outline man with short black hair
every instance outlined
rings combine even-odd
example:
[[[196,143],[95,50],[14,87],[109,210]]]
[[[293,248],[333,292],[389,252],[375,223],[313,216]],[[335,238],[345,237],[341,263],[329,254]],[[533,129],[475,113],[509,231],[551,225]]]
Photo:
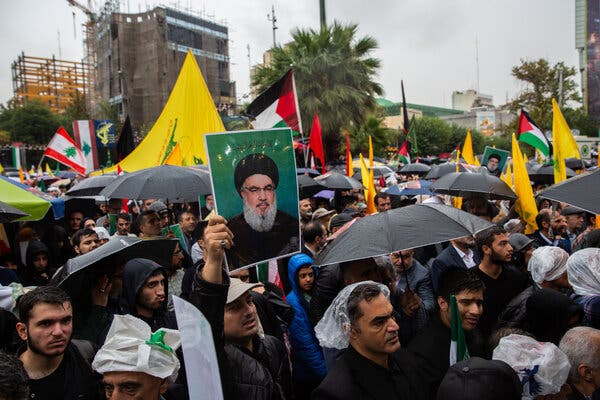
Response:
[[[30,399],[98,399],[98,380],[88,364],[75,346],[71,344],[71,337],[73,326],[71,301],[68,295],[60,288],[49,286],[42,286],[21,296],[18,304],[20,320],[15,327],[21,339],[27,343],[26,350],[19,355],[29,377]]]
[[[131,225],[131,218],[129,214],[125,213],[118,213],[116,221],[116,233],[112,236],[136,236],[130,233]]]
[[[324,225],[317,221],[311,220],[305,224],[302,234],[303,238],[302,252],[312,258],[314,258],[317,254],[324,246],[326,242],[327,236],[327,231]]]
[[[381,192],[380,192],[375,195],[374,199],[377,212],[384,212],[391,209],[391,199],[389,194]]]
[[[527,277],[510,264],[513,251],[507,232],[501,227],[494,226],[481,232],[476,235],[476,243],[478,251],[482,258],[480,263],[474,271],[484,283],[486,290],[484,306],[484,312],[481,318],[480,329],[485,336],[489,336],[501,313],[513,298],[523,291],[528,285]]]
[[[161,227],[160,218],[157,212],[152,210],[144,210],[138,217],[136,222],[137,222],[140,232],[140,237],[145,238],[149,238],[159,236],[161,232]]]
[[[82,255],[87,253],[95,249],[100,245],[100,241],[97,233],[92,229],[80,229],[73,235],[72,240],[73,248],[77,255]]]
[[[196,242],[196,240],[193,235],[197,225],[197,221],[195,216],[190,210],[181,212],[178,216],[178,222],[184,235],[184,237],[187,247],[187,254],[190,254],[192,245]]]

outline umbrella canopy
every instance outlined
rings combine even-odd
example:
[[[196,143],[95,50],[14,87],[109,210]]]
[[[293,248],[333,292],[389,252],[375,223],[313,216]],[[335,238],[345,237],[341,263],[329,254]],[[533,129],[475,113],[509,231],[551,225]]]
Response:
[[[456,163],[451,162],[448,162],[437,165],[434,165],[431,169],[427,174],[424,179],[438,179],[447,174],[456,172]],[[459,167],[458,171],[463,172],[468,171],[467,167],[463,164],[459,162]]]
[[[589,168],[593,165],[591,163],[589,160],[573,158],[566,158],[565,161],[566,166],[574,170]]]
[[[432,182],[425,180],[415,180],[395,185],[389,188],[386,193],[393,195],[402,195],[406,196],[421,195],[433,195],[430,189]]]
[[[363,189],[362,184],[354,178],[335,172],[329,172],[319,176],[313,179],[317,182],[330,189],[339,189],[343,190],[358,189]]]
[[[212,193],[210,175],[205,171],[193,168],[168,165],[162,165],[119,176],[101,191],[100,195],[110,198],[145,199],[156,198],[167,199],[174,202],[198,201],[198,196]]]
[[[301,175],[306,174],[312,176],[317,176],[321,174],[320,172],[314,169],[306,168],[297,168],[296,170],[298,175]]]
[[[312,178],[307,175],[298,175],[297,178],[298,185],[300,198],[305,198],[314,196],[317,193],[321,191],[325,188],[321,183],[317,182]]]
[[[554,166],[549,164],[538,164],[532,166],[528,171],[530,180],[540,184],[554,184]],[[567,167],[566,170],[566,174],[567,178],[573,177],[577,174],[573,170]]]
[[[60,198],[56,198],[52,196],[42,192],[36,188],[30,187],[0,175],[0,200],[21,211],[29,215],[20,218],[19,220],[24,221],[33,221],[43,219],[49,209],[52,205],[55,219],[61,219],[64,215],[64,200]]]
[[[425,164],[419,163],[412,163],[406,165],[399,170],[399,173],[406,174],[415,174],[424,175],[428,173],[428,172],[433,168]]]
[[[68,260],[66,264],[57,270],[51,280],[50,285],[61,287],[73,298],[78,299],[81,293],[85,293],[95,281],[94,276],[98,277],[102,273],[112,273],[115,266],[120,262],[125,262],[134,258],[145,258],[150,259],[163,266],[170,266],[172,262],[172,255],[179,240],[166,238],[148,239],[142,239],[135,237],[113,236],[107,243],[85,254]]]
[[[0,201],[0,223],[7,223],[23,217],[28,216],[28,214],[7,204]]]
[[[99,194],[107,185],[111,183],[115,180],[117,176],[113,174],[103,175],[95,176],[84,179],[78,183],[65,193],[67,195],[72,197],[87,196],[95,196]]]
[[[548,188],[539,193],[538,196],[544,198],[556,201],[564,202],[587,211],[594,214],[600,214],[600,169],[591,173],[578,176],[559,183]]]
[[[424,246],[475,234],[494,225],[478,217],[449,206],[433,204],[422,204],[403,207],[367,216],[359,219],[335,240],[326,246],[316,258],[315,264],[319,266],[385,255],[397,251]]]
[[[431,191],[438,194],[444,194],[463,197],[470,197],[473,195],[485,195],[488,199],[507,200],[514,200],[518,197],[507,184],[494,175],[484,172],[479,173],[456,172],[445,175],[436,181],[431,185]]]

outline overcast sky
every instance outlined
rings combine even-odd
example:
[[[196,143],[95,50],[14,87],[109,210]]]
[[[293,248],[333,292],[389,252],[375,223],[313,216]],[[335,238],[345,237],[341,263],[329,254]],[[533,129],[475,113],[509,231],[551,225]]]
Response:
[[[507,97],[514,97],[522,88],[510,75],[511,67],[518,64],[520,59],[533,60],[542,57],[554,62],[563,61],[568,65],[578,67],[578,59],[575,47],[575,0],[326,0],[327,20],[358,23],[360,36],[369,35],[377,40],[379,48],[373,55],[381,59],[382,65],[377,80],[384,86],[385,97],[393,101],[401,100],[399,80],[403,79],[408,102],[429,105],[451,107],[451,91],[477,88],[476,39],[479,50],[479,92],[493,95],[495,105],[504,104]],[[59,39],[61,59],[80,60],[83,52],[81,29],[85,16],[81,11],[68,5],[67,0],[0,0],[0,10],[3,20],[0,29],[0,102],[5,103],[13,94],[10,65],[22,51],[29,56],[48,57],[59,56]],[[277,43],[286,43],[294,27],[315,28],[319,25],[319,0],[205,0],[182,0],[176,3],[162,3],[183,8],[190,7],[214,16],[216,20],[228,22],[230,35],[231,79],[237,82],[237,98],[249,92],[249,68],[247,44],[253,64],[260,62],[263,54],[272,44],[271,22],[267,18],[273,3],[278,22]],[[121,0],[121,11],[134,13],[160,3],[152,1]],[[73,12],[75,12],[75,29],[74,33]]]

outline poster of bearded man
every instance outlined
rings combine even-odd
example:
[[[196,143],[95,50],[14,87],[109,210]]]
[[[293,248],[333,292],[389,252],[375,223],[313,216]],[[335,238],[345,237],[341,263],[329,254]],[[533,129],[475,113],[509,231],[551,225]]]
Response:
[[[230,271],[298,253],[300,246],[300,229],[296,169],[291,129],[254,130],[209,134],[205,135],[205,141],[211,175],[216,212],[228,220],[228,226],[233,234],[233,245],[226,252],[227,263]]]

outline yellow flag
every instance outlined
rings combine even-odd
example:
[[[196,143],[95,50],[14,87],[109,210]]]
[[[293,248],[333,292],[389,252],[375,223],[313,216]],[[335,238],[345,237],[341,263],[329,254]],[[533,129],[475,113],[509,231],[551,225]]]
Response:
[[[53,171],[51,169],[48,164],[49,163],[45,163],[45,172],[49,175],[47,176],[54,177]]]
[[[462,151],[462,155],[464,159],[468,164],[472,165],[476,165],[475,162],[476,159],[473,152],[472,141],[470,130],[468,130],[464,143]]]
[[[505,182],[512,190],[513,188],[513,177],[510,163],[507,163],[506,170],[507,171],[500,176],[501,180]]]
[[[226,131],[224,127],[194,56],[188,52],[172,91],[160,115],[152,128],[141,143],[124,159],[120,163],[122,169],[129,172],[164,164],[175,147],[179,145],[183,163],[187,165],[193,165],[207,162],[203,135],[207,133]],[[104,169],[104,173],[116,171],[116,166]],[[99,175],[99,170],[90,175]]]
[[[363,154],[359,154],[360,158],[360,163],[362,183],[365,188],[365,199],[367,207],[366,210],[367,214],[371,214],[376,212],[374,201],[374,197],[376,193],[374,182],[372,176],[372,169],[370,172],[369,170],[362,155]]]
[[[372,141],[372,138],[369,134],[369,168],[372,170],[374,163],[374,157]]]
[[[569,127],[566,122],[561,112],[555,99],[552,99],[553,113],[552,131],[553,141],[553,152],[554,170],[555,184],[565,180],[566,180],[566,167],[565,160],[568,158],[574,158],[581,159],[577,145]]]
[[[460,209],[462,208],[462,197],[455,197],[453,200],[453,204],[455,208]],[[460,155],[461,155],[460,149],[458,149],[456,153],[456,168],[455,172],[459,172]]]
[[[25,183],[24,174],[22,167],[20,165],[19,169],[19,173],[20,183]]]
[[[4,169],[1,163],[0,164],[0,172],[1,174],[4,170]]]
[[[179,142],[174,148],[165,161],[164,164],[176,166],[180,166],[184,165],[184,161],[182,156],[180,147]]]
[[[538,213],[537,207],[533,193],[533,189],[526,168],[515,134],[513,132],[512,137],[512,149],[513,171],[514,190],[518,198],[515,204],[515,209],[523,221],[527,224],[525,230],[525,234],[533,234],[537,229],[537,225],[535,219]]]

